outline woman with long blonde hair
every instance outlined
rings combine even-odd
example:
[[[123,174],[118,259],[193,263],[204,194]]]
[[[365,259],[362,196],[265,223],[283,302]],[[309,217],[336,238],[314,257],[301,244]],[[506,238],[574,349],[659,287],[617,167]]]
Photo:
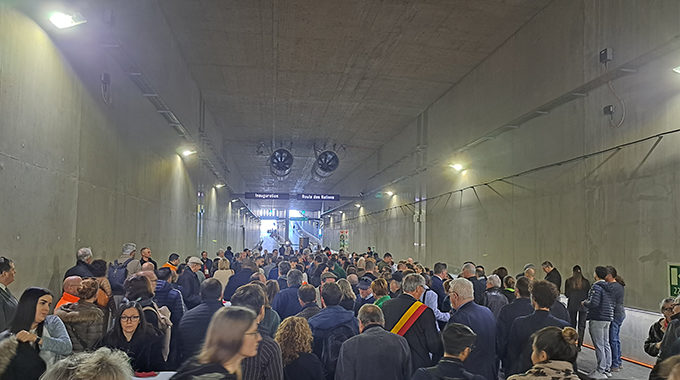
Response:
[[[292,316],[285,319],[280,325],[275,337],[281,349],[284,369],[284,380],[322,380],[325,378],[323,366],[318,357],[312,353],[312,346],[313,338],[311,330],[307,321],[305,318]]]
[[[257,355],[258,344],[262,339],[257,329],[257,315],[252,311],[243,307],[233,306],[221,309],[214,314],[208,327],[203,347],[197,356],[187,361],[171,379],[178,380],[190,380],[202,378],[209,375],[211,379],[241,380],[241,363],[243,359]]]
[[[354,305],[356,298],[356,294],[355,294],[349,281],[345,279],[340,279],[337,283],[340,288],[342,295],[340,305],[347,310],[354,311]]]

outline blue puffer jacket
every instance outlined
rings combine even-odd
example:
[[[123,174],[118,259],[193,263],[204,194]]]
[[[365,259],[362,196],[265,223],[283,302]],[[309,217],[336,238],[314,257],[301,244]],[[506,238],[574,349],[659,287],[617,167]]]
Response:
[[[173,288],[171,284],[162,280],[158,280],[156,286],[154,300],[159,307],[166,306],[170,310],[171,314],[170,318],[173,325],[179,325],[185,311],[185,307],[182,296],[179,290]]]
[[[308,320],[310,327],[315,338],[340,325],[347,324],[357,335],[359,332],[358,320],[354,317],[354,313],[345,309],[340,306],[335,305],[333,306],[329,306],[323,309],[317,314]]]
[[[625,318],[624,295],[625,291],[624,286],[617,282],[611,282],[606,284],[610,290],[614,304],[615,304],[614,311],[614,321],[622,322]]]
[[[587,309],[587,320],[600,321],[612,321],[613,319],[615,303],[609,286],[605,281],[601,280],[594,283],[591,288],[586,301],[584,301],[584,305]]]

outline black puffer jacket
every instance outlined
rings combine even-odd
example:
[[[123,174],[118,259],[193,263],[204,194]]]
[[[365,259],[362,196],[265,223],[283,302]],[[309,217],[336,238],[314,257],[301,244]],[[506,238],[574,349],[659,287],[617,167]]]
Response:
[[[59,309],[55,310],[55,314],[63,321],[72,342],[73,352],[80,352],[94,349],[99,341],[101,340],[104,334],[104,313],[99,307],[92,303],[88,302],[80,302],[62,305]]]

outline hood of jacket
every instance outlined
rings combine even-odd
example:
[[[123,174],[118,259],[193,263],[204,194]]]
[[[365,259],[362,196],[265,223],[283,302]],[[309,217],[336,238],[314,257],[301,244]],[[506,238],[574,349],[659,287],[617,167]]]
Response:
[[[103,312],[96,305],[89,303],[77,303],[65,304],[55,311],[55,314],[65,323],[74,323],[95,321],[103,317]]]
[[[330,306],[323,309],[317,314],[309,319],[309,323],[313,328],[322,329],[329,329],[342,324],[348,323],[354,319],[354,313],[338,305]]]
[[[166,293],[175,288],[172,285],[166,281],[162,280],[157,280],[157,285],[155,291],[156,293],[160,292],[164,292]]]
[[[601,288],[603,289],[601,290],[608,292],[608,293],[611,292],[611,288],[612,288],[611,284],[606,282],[607,281],[598,281],[594,283],[593,286],[597,286]]]

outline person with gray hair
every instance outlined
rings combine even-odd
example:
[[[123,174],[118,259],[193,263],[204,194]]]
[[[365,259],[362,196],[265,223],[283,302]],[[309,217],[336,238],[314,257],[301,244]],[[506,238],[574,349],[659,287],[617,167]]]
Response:
[[[382,309],[385,319],[385,328],[390,331],[405,338],[409,345],[411,353],[411,367],[412,371],[418,368],[431,366],[439,360],[443,354],[443,347],[435,323],[434,311],[419,301],[424,292],[425,280],[420,274],[409,274],[403,280],[403,294],[382,304]]]
[[[492,312],[495,318],[498,318],[498,316],[502,307],[508,304],[508,300],[506,296],[501,292],[501,281],[499,276],[495,274],[491,274],[487,279],[486,290],[484,294],[484,306],[488,307]]]
[[[477,304],[482,305],[484,304],[484,296],[486,288],[485,282],[477,278],[476,273],[476,267],[474,263],[468,262],[463,265],[461,272],[461,277],[466,279],[473,284],[474,294],[474,300]]]
[[[456,310],[450,319],[449,324],[454,323],[458,323],[468,327],[477,334],[476,347],[469,355],[464,363],[464,368],[468,371],[474,374],[480,375],[489,380],[497,378],[496,359],[496,320],[490,309],[473,302],[475,297],[473,282],[463,278],[459,278],[451,281],[449,291],[452,308]]]
[[[293,269],[287,273],[287,288],[281,290],[271,302],[271,306],[279,315],[282,321],[287,317],[295,315],[301,311],[302,307],[299,302],[298,297],[298,291],[302,284],[303,276],[301,270]]]
[[[673,315],[674,303],[675,299],[671,297],[669,298],[664,298],[660,304],[660,310],[663,316],[660,320],[656,321],[649,329],[648,337],[644,343],[644,349],[646,353],[655,358],[659,353],[660,345],[667,328],[671,322],[671,318]]]
[[[335,376],[336,379],[372,380],[379,378],[402,380],[407,380],[411,378],[412,371],[411,362],[411,352],[407,340],[403,337],[386,331],[383,327],[385,323],[383,312],[377,305],[367,304],[360,308],[358,314],[360,334],[347,339],[342,345],[339,353]],[[393,363],[389,365],[381,365],[384,363]]]
[[[93,379],[104,380],[124,380],[131,379],[134,374],[129,362],[129,358],[124,352],[103,347],[93,352],[85,352],[76,354],[59,361],[44,373],[39,380],[89,380]]]
[[[91,271],[90,264],[92,261],[93,256],[91,248],[83,247],[78,250],[76,254],[77,262],[76,260],[76,265],[72,267],[65,272],[64,279],[71,276],[78,276],[82,278],[94,277]]]
[[[288,287],[287,280],[288,273],[290,272],[291,268],[291,263],[288,261],[284,260],[278,264],[278,276],[276,279],[279,284],[280,290],[282,290]]]
[[[287,280],[287,283],[288,287],[298,287],[298,288],[302,285],[303,279],[303,275],[301,271],[297,269],[294,269],[288,272]]]
[[[107,277],[111,283],[112,288],[114,295],[120,295],[124,294],[123,285],[125,279],[131,275],[139,272],[142,270],[140,260],[135,260],[136,252],[136,244],[129,242],[122,245],[121,255],[109,265],[109,274]]]
[[[665,333],[659,345],[659,351],[657,363],[662,361],[678,353],[672,350],[674,344],[680,337],[680,296],[677,296],[672,305],[673,308],[671,312],[672,314],[670,318],[671,322],[669,323]]]

